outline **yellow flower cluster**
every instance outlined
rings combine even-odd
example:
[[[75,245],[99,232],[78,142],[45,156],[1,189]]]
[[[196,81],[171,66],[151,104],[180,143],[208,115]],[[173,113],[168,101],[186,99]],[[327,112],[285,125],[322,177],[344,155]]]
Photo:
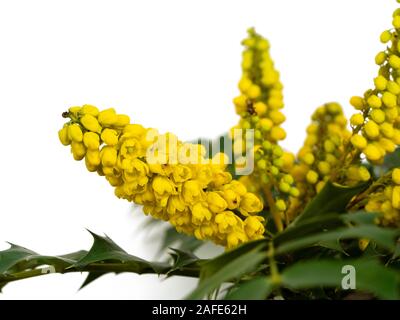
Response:
[[[400,90],[400,44],[399,39],[400,33],[400,8],[393,13],[393,29],[384,31],[381,35],[380,39],[382,43],[386,44],[386,50],[378,53],[375,59],[376,64],[380,66],[378,75],[374,80],[374,88],[369,90],[364,93],[363,97],[355,96],[351,98],[350,103],[359,112],[353,115],[350,120],[353,130],[353,134],[351,138],[351,144],[373,164],[378,164],[382,162],[384,157],[387,153],[392,153],[400,142],[400,110],[399,106]]]
[[[328,103],[316,109],[311,118],[312,122],[307,128],[307,135],[303,145],[297,155],[297,161],[292,169],[291,173],[295,180],[296,184],[300,191],[300,198],[292,200],[292,205],[297,209],[301,206],[303,207],[322,189],[325,184],[340,167],[344,152],[343,142],[347,140],[351,134],[346,127],[347,121],[343,113],[341,106],[337,103]],[[370,179],[369,171],[363,167],[358,171],[353,173],[349,180],[353,180],[354,183]]]
[[[278,229],[283,229],[281,220],[287,208],[289,197],[298,197],[299,191],[294,185],[294,178],[288,173],[293,165],[295,157],[290,153],[283,150],[277,143],[286,138],[286,132],[281,126],[285,120],[285,116],[280,110],[284,105],[283,101],[282,86],[279,73],[275,68],[269,53],[269,45],[268,41],[255,32],[254,29],[249,29],[247,38],[243,41],[244,48],[242,64],[242,76],[238,85],[241,94],[233,100],[237,113],[241,118],[239,124],[232,129],[254,129],[254,157],[256,165],[254,171],[251,175],[242,177],[240,180],[253,191],[263,196],[269,207]],[[235,138],[234,153],[239,155],[243,153],[242,147],[246,143]],[[235,147],[239,143],[239,148]]]
[[[117,196],[142,205],[145,213],[162,220],[169,221],[177,230],[204,240],[210,240],[231,249],[247,241],[262,238],[264,233],[264,218],[256,214],[262,211],[263,205],[257,196],[247,191],[246,187],[238,181],[232,179],[232,175],[225,170],[225,157],[221,153],[210,159],[206,158],[205,148],[199,145],[180,142],[172,133],[161,135],[154,129],[147,129],[138,124],[130,124],[129,116],[117,114],[114,109],[99,111],[95,106],[85,105],[81,107],[72,107],[63,116],[70,119],[59,132],[60,141],[65,145],[70,145],[74,159],[79,160],[84,159],[88,170],[105,177],[114,188]]]
[[[392,172],[388,179],[383,183],[372,193],[368,195],[368,201],[365,207],[365,211],[369,212],[382,214],[378,218],[380,224],[387,226],[400,226],[400,169],[396,167]]]
[[[363,165],[354,165],[346,168],[342,168],[342,162],[346,154],[344,146],[346,141],[351,137],[351,132],[346,128],[347,121],[343,113],[342,107],[336,103],[328,103],[316,109],[312,117],[312,122],[307,128],[307,136],[303,146],[298,153],[298,163],[293,168],[292,173],[298,185],[302,195],[307,195],[306,198],[312,197],[321,190],[325,183],[329,179],[342,182],[348,185],[354,185],[370,179],[370,173]]]

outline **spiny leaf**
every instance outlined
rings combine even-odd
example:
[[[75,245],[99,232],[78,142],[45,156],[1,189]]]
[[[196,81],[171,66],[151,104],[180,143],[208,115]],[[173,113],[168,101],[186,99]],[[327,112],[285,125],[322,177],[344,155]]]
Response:
[[[363,260],[315,260],[300,262],[284,270],[281,274],[283,285],[293,289],[309,289],[315,287],[332,287],[341,288],[342,279],[347,274],[342,272],[342,268],[346,265],[353,266],[355,271],[355,277],[356,289],[370,292],[383,299],[399,299],[399,274],[392,270],[383,266],[375,260]]]
[[[88,253],[78,261],[69,267],[70,268],[82,269],[87,266],[91,264],[97,263],[112,262],[117,262],[121,263],[120,267],[122,272],[126,268],[139,274],[147,270],[151,269],[157,272],[158,264],[153,264],[146,261],[135,256],[129,254],[121,248],[112,240],[106,236],[101,236],[89,231],[93,237],[94,241],[92,246]]]
[[[196,265],[196,267],[199,267],[199,262],[202,262],[201,261],[197,256],[190,252],[178,249],[170,248],[173,252],[169,254],[173,257],[174,263],[169,273],[171,273],[184,267],[187,267],[191,265]]]

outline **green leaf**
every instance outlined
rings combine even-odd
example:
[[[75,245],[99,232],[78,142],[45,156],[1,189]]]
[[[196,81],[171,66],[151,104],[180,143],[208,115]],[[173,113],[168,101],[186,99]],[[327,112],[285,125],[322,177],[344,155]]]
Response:
[[[236,259],[247,253],[256,249],[260,251],[265,248],[267,244],[266,240],[262,239],[264,240],[259,240],[246,243],[233,250],[224,253],[204,263],[203,263],[201,271],[201,280],[204,278],[208,278],[217,273],[220,269]]]
[[[259,246],[247,251],[243,252],[243,247],[236,250],[242,253],[238,254],[230,254],[228,253],[216,258],[217,263],[212,260],[203,265],[201,272],[201,279],[197,287],[188,297],[188,299],[202,299],[205,295],[210,293],[219,288],[222,284],[239,278],[243,275],[256,269],[259,265],[266,257],[266,252],[261,251],[265,248],[264,244],[260,244]],[[222,260],[227,262],[225,264],[221,264]],[[217,267],[218,265],[218,269],[214,269]],[[229,260],[227,257],[228,254]]]
[[[395,250],[395,237],[399,234],[398,230],[386,229],[377,226],[369,225],[359,225],[361,226],[349,227],[331,231],[323,232],[300,238],[282,243],[278,246],[276,246],[275,254],[277,255],[282,254],[316,245],[321,242],[341,240],[345,239],[366,238],[375,242],[379,245],[391,251]]]
[[[328,181],[324,187],[306,207],[302,214],[296,219],[291,223],[294,225],[301,223],[306,220],[314,216],[327,214],[328,213],[340,213],[345,212],[346,207],[350,200],[356,195],[365,190],[368,185],[367,183],[362,184],[354,187],[347,187],[332,183]]]
[[[4,251],[0,252],[0,274],[4,274],[7,271],[13,267],[18,263],[24,260],[28,257],[33,255],[37,255],[36,253],[30,250],[20,246],[10,243],[11,247],[8,249]]]
[[[82,269],[87,266],[94,263],[115,262],[120,263],[120,270],[115,270],[122,272],[126,269],[139,274],[143,273],[151,269],[156,272],[159,272],[158,267],[163,265],[151,263],[132,255],[130,255],[116,244],[113,240],[106,236],[101,236],[89,231],[93,237],[94,241],[92,246],[88,253],[78,261],[69,267],[70,268]]]
[[[309,261],[300,262],[292,266],[285,269],[281,275],[283,284],[291,289],[309,289],[315,287],[332,287],[341,288],[342,279],[347,274],[342,272],[342,268],[346,265],[353,266],[355,270],[356,289],[372,293],[378,297],[384,299],[399,299],[399,274],[394,271],[382,265],[375,260],[345,260],[341,261],[335,260],[313,260]]]
[[[258,277],[239,284],[229,292],[225,298],[225,300],[263,300],[269,296],[273,289],[272,282],[266,277]]]
[[[200,268],[199,264],[203,260],[201,260],[195,255],[193,253],[178,249],[170,248],[173,252],[170,254],[172,257],[174,261],[174,263],[168,274],[170,274],[177,270],[181,270],[184,266],[186,269],[190,266],[195,267],[193,268],[198,269]]]
[[[82,284],[80,288],[78,289],[80,290],[87,286],[104,275],[105,275],[111,272],[89,272],[85,280]]]

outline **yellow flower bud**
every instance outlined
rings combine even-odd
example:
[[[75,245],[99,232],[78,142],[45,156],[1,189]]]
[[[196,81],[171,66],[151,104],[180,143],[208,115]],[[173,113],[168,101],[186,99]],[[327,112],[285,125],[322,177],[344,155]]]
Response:
[[[302,158],[303,162],[310,166],[314,163],[315,159],[314,155],[311,153],[306,153]]]
[[[72,141],[71,146],[71,151],[75,160],[79,161],[83,159],[85,157],[86,153],[86,149],[84,145],[80,142]]]
[[[282,123],[286,120],[286,118],[283,113],[277,110],[274,110],[269,113],[270,120],[271,119],[275,125],[278,125]]]
[[[392,172],[392,180],[395,184],[400,185],[400,168],[395,168]]]
[[[118,134],[116,130],[106,128],[106,129],[103,130],[101,134],[101,140],[108,145],[113,146],[117,144],[118,142]]]
[[[384,91],[386,89],[388,82],[388,80],[384,77],[380,75],[374,79],[374,83],[377,90]]]
[[[362,114],[355,114],[350,118],[350,122],[352,126],[358,126],[363,124],[364,122],[364,118]]]
[[[398,83],[397,85],[397,83],[393,81],[389,81],[387,85],[387,90],[393,94],[397,96],[400,94],[400,87]]]
[[[100,133],[101,131],[101,127],[99,123],[95,117],[89,114],[85,114],[80,120],[83,126],[88,130],[93,132]]]
[[[392,197],[392,201],[391,203],[392,207],[396,209],[400,209],[400,186],[395,186],[393,189]]]
[[[247,98],[245,95],[241,95],[239,96],[234,98],[233,101],[234,104],[236,109],[236,112],[239,114],[243,112],[247,111]]]
[[[259,86],[255,85],[251,85],[247,92],[246,92],[249,97],[249,98],[254,99],[258,98],[260,96],[261,92],[261,90]]]
[[[278,199],[275,204],[277,210],[280,211],[285,211],[287,207],[286,206],[286,202],[285,204],[284,200],[280,199]]]
[[[361,181],[368,181],[371,177],[369,172],[367,168],[363,166],[361,166],[360,168],[359,166],[358,174]]]
[[[350,104],[356,109],[358,110],[362,110],[365,106],[364,99],[362,97],[356,96],[352,96],[350,100]]]
[[[394,134],[394,129],[392,124],[385,122],[379,126],[380,132],[384,135],[389,138],[392,138]]]
[[[271,138],[276,141],[283,140],[286,138],[286,133],[284,129],[280,127],[276,126],[274,126],[271,130]]]
[[[400,57],[397,56],[392,54],[392,55],[389,56],[389,63],[392,68],[396,69],[400,69]]]
[[[311,170],[307,173],[306,178],[307,182],[311,184],[316,184],[318,181],[318,173],[312,170]]]
[[[90,149],[91,150],[98,150],[100,143],[98,134],[93,132],[86,132],[83,137],[83,142],[86,148]]]
[[[336,147],[334,143],[330,140],[326,140],[324,143],[324,147],[325,151],[329,153],[333,153],[335,151]]]
[[[381,108],[382,104],[382,103],[381,99],[377,96],[375,95],[371,95],[367,100],[368,105],[372,108]]]
[[[375,122],[379,124],[383,123],[385,120],[385,112],[380,109],[373,109],[370,114],[370,118]]]
[[[99,112],[98,108],[94,106],[86,104],[87,105],[83,105],[81,111],[80,109],[80,113],[84,115],[88,114],[93,116],[96,117],[98,116]]]
[[[238,84],[238,87],[241,92],[245,93],[252,85],[252,81],[247,77],[242,77]]]
[[[253,107],[254,107],[255,112],[260,116],[264,115],[267,111],[267,105],[264,103],[260,101],[261,102],[256,102]]]
[[[375,61],[377,65],[381,65],[385,63],[387,56],[385,52],[380,52],[376,55],[375,60]]]
[[[370,120],[365,124],[364,129],[366,134],[370,139],[374,139],[378,137],[380,132],[379,129],[379,127],[374,121]]]
[[[397,104],[397,96],[387,91],[383,94],[382,98],[382,102],[389,108],[392,108],[396,106]]]
[[[100,112],[98,116],[98,121],[101,125],[106,126],[111,126],[115,124],[118,120],[117,114],[113,108],[109,108],[111,109],[107,109]]]
[[[380,36],[380,40],[382,43],[386,43],[390,41],[392,37],[392,35],[390,31],[389,30],[385,30],[387,31],[382,32]]]
[[[395,16],[392,22],[392,25],[395,26],[393,27],[397,29],[400,28],[400,16]]]
[[[87,159],[88,164],[90,164],[90,166],[95,167],[99,166],[101,161],[100,155],[100,151],[98,150],[87,150],[86,157],[86,161]]]
[[[363,150],[367,145],[367,140],[361,135],[356,134],[351,137],[351,140],[350,140],[353,146],[360,150]]]
[[[68,135],[71,141],[80,142],[82,142],[83,138],[83,135],[81,127],[77,124],[72,124],[68,126]]]
[[[115,123],[113,124],[117,127],[124,127],[130,123],[130,117],[127,115],[119,114],[118,116],[117,114],[117,119]]]
[[[69,127],[65,126],[60,130],[58,132],[58,136],[61,143],[65,146],[70,145],[71,141],[71,140],[68,133],[68,128]]]
[[[374,145],[372,144],[368,144],[366,148],[363,151],[368,160],[372,161],[376,161],[380,159],[381,157],[381,153],[379,149]]]
[[[320,161],[322,162],[318,163],[318,168],[319,172],[323,175],[328,175],[330,172],[331,168],[329,163],[324,161]]]
[[[113,167],[116,165],[117,159],[117,150],[114,148],[110,146],[107,146],[102,149],[100,154],[101,158],[102,165],[106,167]]]
[[[267,132],[271,130],[273,126],[273,121],[268,118],[262,118],[264,119],[260,119],[259,124],[260,128],[264,131]]]

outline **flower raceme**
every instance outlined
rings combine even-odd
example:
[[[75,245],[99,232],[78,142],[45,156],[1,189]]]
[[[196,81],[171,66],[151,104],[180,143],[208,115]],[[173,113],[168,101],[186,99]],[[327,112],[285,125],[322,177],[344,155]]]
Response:
[[[117,114],[114,109],[99,111],[95,106],[85,105],[81,107],[72,107],[63,116],[70,119],[59,132],[59,139],[63,145],[71,145],[71,151],[75,160],[84,160],[88,170],[105,177],[115,189],[115,194],[119,197],[143,206],[144,212],[158,219],[169,221],[178,231],[231,248],[248,241],[262,238],[264,234],[264,218],[257,214],[262,211],[263,205],[259,198],[251,192],[240,182],[232,179],[232,175],[225,170],[227,160],[223,154],[218,154],[211,159],[206,158],[206,152],[204,146],[180,142],[172,133],[160,135],[155,129],[145,128],[138,124],[131,124],[128,116]]]
[[[269,53],[269,44],[267,40],[258,34],[252,29],[248,29],[248,36],[242,43],[245,47],[242,58],[242,76],[238,85],[241,94],[233,100],[237,113],[240,117],[239,124],[232,129],[231,136],[234,129],[238,128],[254,130],[254,147],[252,151],[256,164],[254,170],[251,174],[239,178],[249,189],[263,197],[273,216],[275,224],[278,230],[284,229],[282,221],[285,217],[285,213],[290,199],[299,196],[299,191],[294,184],[294,179],[289,173],[294,161],[294,156],[290,153],[283,150],[277,143],[286,138],[286,132],[281,126],[285,120],[285,116],[281,111],[284,105],[282,91],[283,87],[280,81],[279,73],[275,68]],[[245,141],[240,141],[240,137],[234,136],[234,153],[241,155],[244,151]]]

